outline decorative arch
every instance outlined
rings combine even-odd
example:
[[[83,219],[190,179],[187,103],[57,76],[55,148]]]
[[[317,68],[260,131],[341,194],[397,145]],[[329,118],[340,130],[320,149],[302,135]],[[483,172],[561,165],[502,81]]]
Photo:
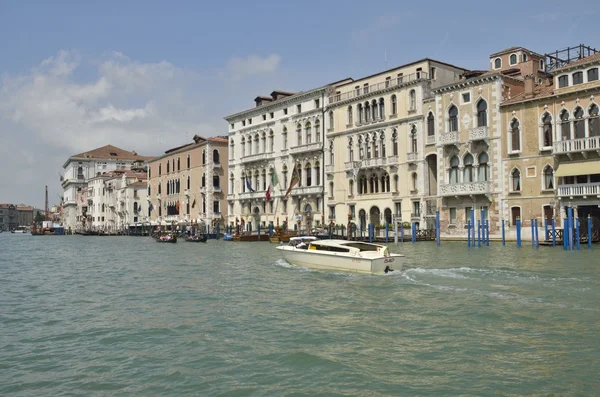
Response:
[[[477,123],[477,127],[485,127],[488,125],[487,120],[487,107],[488,109],[487,103],[485,99],[481,98],[476,104]]]
[[[434,136],[435,134],[435,116],[434,116],[432,111],[430,111],[428,112],[427,121],[427,136]]]
[[[543,169],[543,174],[542,189],[545,190],[554,190],[555,186],[554,173],[554,169],[550,164],[546,164]]]
[[[454,132],[458,131],[458,117],[459,113],[456,105],[452,104],[448,107],[447,116],[448,114],[448,131],[450,132]]]
[[[599,109],[598,105],[596,103],[592,103],[588,108],[588,113],[589,117],[588,122],[588,133],[590,137],[595,136],[600,136]]]
[[[521,131],[520,122],[517,117],[512,117],[509,128],[509,142],[510,140],[509,152],[521,152]]]
[[[486,182],[490,180],[490,174],[489,157],[488,152],[484,151],[479,154],[477,158],[478,168],[478,180],[482,182]]]
[[[509,191],[514,192],[521,192],[522,188],[522,181],[521,172],[519,168],[515,166],[511,170],[509,174],[510,178],[510,187]]]

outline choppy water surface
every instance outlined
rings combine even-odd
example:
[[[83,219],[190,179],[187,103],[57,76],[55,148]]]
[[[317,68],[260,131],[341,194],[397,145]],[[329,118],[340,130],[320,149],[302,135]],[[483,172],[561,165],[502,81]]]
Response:
[[[405,244],[391,250],[407,254],[406,271],[384,276],[351,275],[293,268],[280,259],[272,244],[210,241],[206,244],[157,244],[147,238],[58,236],[36,237],[0,234],[0,396],[226,396],[344,395],[367,396],[410,395],[435,396],[462,395],[595,395],[600,389],[600,248],[564,253],[561,248],[495,247],[468,250],[462,243],[445,243],[439,248],[431,243]]]

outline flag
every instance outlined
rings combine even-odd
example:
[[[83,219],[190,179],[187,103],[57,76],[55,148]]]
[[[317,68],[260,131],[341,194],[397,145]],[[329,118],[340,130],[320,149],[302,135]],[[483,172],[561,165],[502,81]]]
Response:
[[[194,208],[196,204],[196,199],[194,199],[191,207]]]
[[[266,192],[266,201],[270,201],[271,200],[271,196],[270,189],[271,191],[271,186],[269,186]]]
[[[250,180],[247,174],[246,177],[246,188],[251,192],[253,192],[256,191],[252,188]]]
[[[298,164],[295,164],[290,182],[290,184],[286,192],[285,197],[286,198],[288,197],[292,189],[295,185],[299,183],[300,179],[298,168]]]
[[[277,187],[278,181],[278,177],[275,168],[273,168],[271,178],[271,187],[272,185],[274,189],[276,185]]]

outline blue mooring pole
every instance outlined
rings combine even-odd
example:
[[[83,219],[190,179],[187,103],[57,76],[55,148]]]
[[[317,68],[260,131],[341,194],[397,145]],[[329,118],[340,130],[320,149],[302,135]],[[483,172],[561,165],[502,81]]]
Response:
[[[580,244],[580,222],[579,218],[575,218],[576,234],[576,242],[577,250],[579,250],[581,249]]]
[[[412,222],[411,229],[411,242],[414,244],[416,241],[416,223],[414,222]]]
[[[373,241],[373,227],[374,225],[372,224],[370,224],[368,225],[369,229],[369,242],[372,243]]]
[[[403,222],[400,226],[400,232],[401,242],[404,242],[404,226]]]
[[[502,245],[504,246],[506,245],[505,236],[505,221],[503,218],[501,227],[502,241]]]
[[[441,234],[440,227],[440,217],[439,210],[437,210],[436,213],[436,242],[439,247],[441,244],[441,239],[440,232]]]
[[[517,246],[520,247],[521,247],[521,221],[519,217],[518,217],[516,221],[516,228]]]
[[[587,222],[588,240],[587,242],[588,248],[592,248],[592,222],[591,217],[592,216],[588,215]]]
[[[539,234],[538,221],[536,217],[535,222],[535,232],[536,248],[539,248]]]
[[[568,220],[569,219],[565,218],[563,220],[563,249],[566,250],[568,249]]]
[[[386,221],[385,230],[385,239],[387,245],[389,242],[389,226],[387,222]]]
[[[531,238],[532,246],[535,246],[535,231],[534,227],[535,223],[533,217],[530,221],[531,225]]]
[[[467,246],[470,247],[471,245],[471,225],[470,220],[467,220],[467,225],[468,235]]]
[[[473,208],[471,211],[471,218],[472,236],[472,245],[474,248],[475,244],[475,211]]]
[[[547,218],[544,218],[545,236],[545,241],[548,241],[549,239],[549,223]]]
[[[481,224],[481,220],[480,218],[477,222],[477,237],[478,247],[481,247],[481,230],[482,226]]]
[[[573,209],[572,207],[568,207],[568,246],[569,250],[573,250],[573,224],[574,226],[573,219]]]
[[[486,219],[485,224],[485,236],[486,236],[485,240],[486,246],[490,247],[489,246],[489,239],[490,235],[489,228],[489,220]]]
[[[551,221],[552,233],[552,245],[553,247],[556,246],[556,228],[555,221],[554,217]]]
[[[258,230],[257,241],[260,241],[261,230],[261,226],[259,222],[258,225]]]

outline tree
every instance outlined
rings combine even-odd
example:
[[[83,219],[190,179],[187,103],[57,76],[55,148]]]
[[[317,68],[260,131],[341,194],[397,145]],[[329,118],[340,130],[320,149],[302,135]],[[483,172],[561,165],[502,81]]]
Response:
[[[34,219],[34,220],[36,223],[40,223],[45,220],[45,218],[41,213],[40,211],[37,211],[36,215]]]

